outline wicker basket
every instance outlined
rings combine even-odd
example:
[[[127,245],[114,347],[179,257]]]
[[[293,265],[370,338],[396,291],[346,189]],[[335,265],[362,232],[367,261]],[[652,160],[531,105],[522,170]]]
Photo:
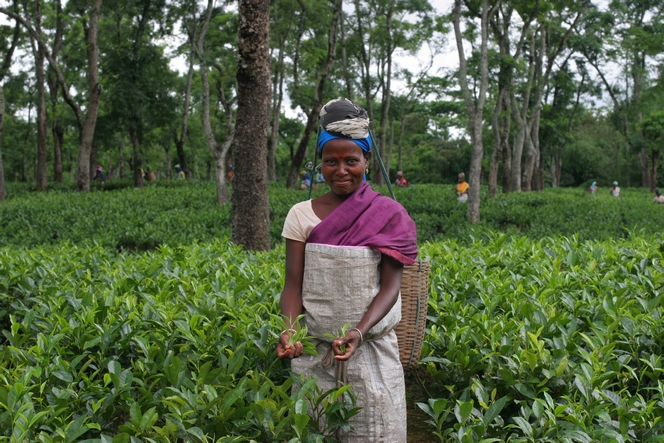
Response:
[[[419,259],[415,264],[404,267],[401,285],[402,319],[395,329],[398,340],[400,360],[404,369],[411,369],[419,360],[424,338],[428,304],[428,295],[430,263]]]

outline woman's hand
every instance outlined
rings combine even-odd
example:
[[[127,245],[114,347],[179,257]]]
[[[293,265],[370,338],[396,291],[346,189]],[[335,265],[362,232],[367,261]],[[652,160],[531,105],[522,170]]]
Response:
[[[359,332],[355,328],[346,334],[346,336],[337,339],[332,342],[332,347],[336,360],[345,361],[349,359],[355,352],[359,346],[362,338]]]
[[[284,331],[279,338],[279,342],[277,346],[277,357],[280,359],[290,359],[297,358],[301,356],[303,352],[303,347],[302,343],[298,341],[293,344],[289,344],[290,334],[288,331]]]

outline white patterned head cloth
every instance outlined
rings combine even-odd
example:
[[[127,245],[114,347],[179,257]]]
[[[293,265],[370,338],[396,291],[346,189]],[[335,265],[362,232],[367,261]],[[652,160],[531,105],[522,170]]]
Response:
[[[363,108],[344,98],[331,100],[324,105],[320,113],[320,121],[322,128],[334,135],[338,135],[354,139],[363,139],[369,137],[369,127],[370,121],[366,112]]]

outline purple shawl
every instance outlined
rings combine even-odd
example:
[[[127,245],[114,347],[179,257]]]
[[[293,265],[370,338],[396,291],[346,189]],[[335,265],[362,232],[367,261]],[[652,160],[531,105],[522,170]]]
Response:
[[[415,224],[401,204],[373,190],[365,181],[354,193],[343,202],[328,216],[312,230],[307,240],[308,243],[326,244],[336,246],[368,246],[394,258],[405,265],[414,264],[417,255],[416,234],[416,228]]]

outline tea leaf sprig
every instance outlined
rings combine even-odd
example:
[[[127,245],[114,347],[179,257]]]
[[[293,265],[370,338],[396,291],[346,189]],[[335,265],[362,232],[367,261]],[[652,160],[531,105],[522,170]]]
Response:
[[[302,343],[304,353],[316,356],[318,355],[318,353],[315,346],[311,340],[313,337],[308,335],[308,329],[305,325],[301,325],[300,320],[306,315],[301,314],[292,322],[290,326],[287,325],[283,317],[279,315],[272,315],[280,329],[280,330],[289,332],[288,346],[293,346],[298,342]],[[292,331],[296,331],[293,333],[289,333]]]

